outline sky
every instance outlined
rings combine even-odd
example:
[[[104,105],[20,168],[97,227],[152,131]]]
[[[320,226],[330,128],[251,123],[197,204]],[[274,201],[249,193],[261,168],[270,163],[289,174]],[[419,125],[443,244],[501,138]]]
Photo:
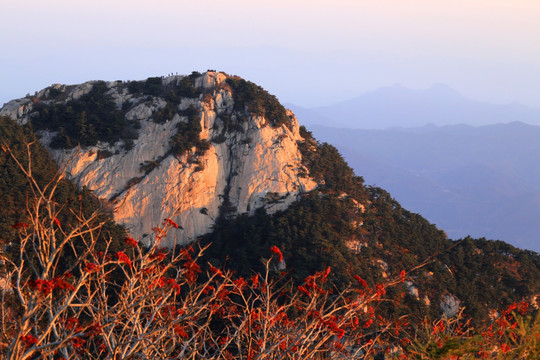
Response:
[[[90,80],[137,80],[174,73],[182,74],[213,69],[237,75],[256,83],[275,95],[283,102],[309,107],[329,104],[397,83],[413,89],[427,88],[436,83],[444,83],[473,99],[497,103],[517,102],[540,108],[540,0],[226,0],[129,0],[78,0],[0,0],[0,44],[0,104],[35,92],[54,83],[75,84]]]

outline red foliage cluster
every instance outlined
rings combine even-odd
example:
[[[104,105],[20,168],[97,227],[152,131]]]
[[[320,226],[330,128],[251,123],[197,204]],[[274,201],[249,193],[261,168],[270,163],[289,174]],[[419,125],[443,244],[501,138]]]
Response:
[[[223,274],[221,270],[211,265],[210,266],[210,271],[214,274],[219,277],[223,277]]]
[[[238,279],[233,280],[233,284],[238,288],[236,289],[240,292],[242,292],[247,285],[247,284],[246,280],[242,277],[236,278]]]
[[[402,270],[400,273],[400,280],[403,284],[404,282],[406,277],[406,273],[405,270]]]
[[[22,336],[21,340],[24,342],[27,347],[30,347],[38,343],[38,339],[34,336],[30,334],[29,334]]]
[[[528,302],[522,301],[517,305],[517,309],[518,311],[521,315],[525,315],[529,310],[529,304]]]
[[[529,349],[525,350],[523,346],[527,347],[536,342],[536,339],[530,343],[530,330],[526,328],[527,324],[532,319],[521,317],[528,312],[529,304],[524,302],[510,304],[498,314],[496,319],[482,330],[471,332],[469,321],[462,323],[460,317],[452,319],[444,318],[438,320],[432,324],[424,323],[428,341],[441,349],[446,349],[447,345],[457,340],[463,345],[455,355],[451,355],[448,359],[457,359],[464,355],[469,355],[473,358],[491,359],[496,358],[505,358],[511,356],[510,358],[530,358]],[[418,355],[415,349],[414,341],[407,339],[400,339],[404,349],[403,358],[407,358],[406,354]],[[422,343],[426,343],[426,338],[422,338]],[[538,326],[531,322],[530,327]],[[524,339],[529,336],[529,340]],[[426,356],[431,355],[426,352]],[[537,333],[536,338],[540,337]]]
[[[385,295],[386,293],[385,285],[383,284],[376,284],[376,293],[378,297]]]
[[[445,327],[444,323],[442,321],[438,323],[436,323],[433,327],[432,334],[436,334],[438,332],[444,332],[446,328]]]
[[[181,291],[181,286],[177,283],[175,279],[162,276],[156,281],[152,284],[152,287],[157,286],[155,287],[162,288],[169,288],[173,289],[178,295]]]
[[[46,280],[42,279],[38,279],[30,282],[28,284],[31,289],[40,293],[46,296],[52,293],[54,289],[74,291],[75,289],[72,284],[66,281],[72,274],[66,274],[61,277],[56,277],[53,279]]]
[[[168,255],[164,252],[160,250],[155,253],[150,255],[150,259],[154,261],[160,262],[164,260],[167,256]]]
[[[179,250],[184,260],[192,260],[192,255],[194,252],[194,250],[192,246],[190,245],[188,246]]]
[[[322,321],[324,325],[328,327],[336,336],[337,334],[338,339],[342,339],[345,334],[345,330],[338,326],[336,323],[337,318],[335,316],[331,316],[329,320],[325,321]]]
[[[370,327],[372,325],[374,320],[373,319],[369,319],[364,323],[363,327],[366,328]]]
[[[280,249],[276,246],[272,246],[270,249],[272,253],[273,253],[278,256],[280,264],[282,261],[283,263],[283,255]]]
[[[359,276],[357,275],[353,275],[353,277],[363,288],[367,288],[367,286],[368,286],[366,281]]]
[[[71,344],[76,351],[84,351],[84,347],[86,343],[86,340],[82,338],[78,337],[75,337],[70,340]]]
[[[134,248],[138,246],[138,242],[134,239],[131,237],[126,237],[124,240],[124,241],[127,246],[134,247]]]
[[[10,227],[13,229],[19,230],[28,228],[30,225],[24,222],[19,222],[14,224]]]
[[[99,265],[96,264],[91,262],[87,262],[84,268],[85,272],[90,273],[98,272],[100,269]]]
[[[310,291],[317,293],[324,294],[326,291],[319,286],[318,281],[321,285],[326,282],[331,271],[331,267],[326,267],[325,271],[321,271],[307,277],[304,281],[303,285],[297,286],[297,289],[302,293],[309,296],[311,294]]]
[[[166,231],[163,229],[159,227],[153,227],[152,230],[154,233],[155,237],[157,241],[161,240],[165,235],[166,237]]]
[[[290,320],[285,312],[281,311],[271,320],[271,324],[273,325],[276,323],[278,323],[286,327],[288,327],[294,325],[294,322]]]
[[[189,337],[188,333],[185,331],[184,327],[180,326],[181,325],[178,325],[174,326],[174,332],[182,338],[186,339],[187,338]]]
[[[163,221],[162,225],[169,225],[177,229],[179,228],[179,225],[175,222],[172,220],[168,218],[167,218]]]
[[[257,289],[258,286],[259,276],[256,274],[251,277],[252,287],[253,289]]]
[[[103,333],[102,325],[97,322],[94,322],[87,328],[86,333],[87,336],[92,337],[98,336]]]
[[[182,267],[186,270],[186,278],[189,283],[195,283],[197,279],[199,274],[201,273],[201,269],[199,265],[195,262],[191,260],[189,260],[184,263]]]
[[[61,224],[58,218],[56,216],[53,220],[54,224],[61,228]]]
[[[108,255],[110,254],[106,254],[102,251],[98,251],[95,255],[97,259],[109,261],[111,260],[111,257]]]
[[[131,267],[132,265],[131,259],[129,258],[127,254],[126,254],[122,251],[120,251],[115,254],[115,255],[118,260],[119,261]]]
[[[70,331],[75,331],[77,332],[82,330],[81,326],[80,325],[79,319],[74,317],[67,317],[69,318],[65,319],[64,324],[65,328]]]

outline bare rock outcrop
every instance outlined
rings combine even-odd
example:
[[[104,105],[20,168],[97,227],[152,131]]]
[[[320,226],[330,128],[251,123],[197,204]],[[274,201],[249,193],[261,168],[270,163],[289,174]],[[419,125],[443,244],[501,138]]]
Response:
[[[164,97],[130,94],[124,82],[107,82],[108,92],[118,108],[126,108],[125,120],[138,123],[137,137],[127,147],[125,139],[113,143],[98,142],[96,145],[70,149],[53,149],[49,146],[56,133],[52,131],[40,131],[41,142],[48,147],[54,159],[63,166],[68,177],[80,187],[86,186],[98,196],[115,203],[114,219],[127,227],[133,236],[145,241],[154,241],[152,229],[168,217],[179,225],[179,229],[173,229],[161,245],[170,246],[187,243],[210,231],[218,216],[233,216],[244,213],[252,213],[263,206],[269,213],[284,209],[297,199],[298,195],[316,188],[316,183],[306,175],[307,170],[302,164],[302,157],[296,143],[303,141],[297,120],[292,113],[288,111],[289,123],[275,126],[263,115],[235,109],[233,90],[226,84],[227,74],[208,71],[193,80],[194,86],[199,93],[197,97],[182,97],[174,107],[175,115],[163,122],[154,121],[155,114],[168,105]],[[183,111],[195,108],[200,120],[200,139],[210,144],[204,152],[193,148],[180,155],[171,152],[171,139],[177,132],[178,124],[189,122]],[[9,102],[0,110],[0,114],[10,116],[20,123],[27,122],[32,115],[32,108],[36,98],[26,98]],[[50,89],[40,91],[43,98],[37,100],[44,103],[77,99],[91,91],[94,82],[73,86],[55,86],[56,92],[61,92],[60,100],[48,100]],[[178,84],[186,77],[180,75],[163,78],[162,84]]]

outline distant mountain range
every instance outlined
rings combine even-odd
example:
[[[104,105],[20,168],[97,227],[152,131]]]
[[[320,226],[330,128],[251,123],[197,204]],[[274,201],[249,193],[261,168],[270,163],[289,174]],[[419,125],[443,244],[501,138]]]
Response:
[[[411,211],[420,213],[447,233],[450,238],[459,238],[467,235],[480,236],[507,241],[516,246],[540,252],[540,127],[517,122],[476,127],[465,125],[456,125],[440,127],[433,125],[406,129],[370,130],[332,128],[315,125],[310,127],[317,138],[335,145],[358,174],[362,174],[368,184],[374,184],[389,190],[398,201]]]
[[[414,90],[398,85],[384,87],[352,99],[327,106],[306,108],[288,104],[304,125],[311,129],[318,139],[335,145],[358,174],[362,174],[367,182],[388,189],[397,200],[413,211],[420,213],[446,231],[452,239],[468,235],[481,236],[508,241],[517,246],[540,251],[540,109],[517,104],[498,105],[471,100],[444,84],[436,84],[426,90]]]
[[[455,90],[443,84],[436,84],[425,90],[414,90],[398,85],[384,87],[352,99],[326,106],[310,108],[304,108],[291,104],[286,105],[292,109],[304,125],[310,126],[316,124],[345,128],[384,129],[392,127],[414,127],[432,124],[441,126],[446,125],[466,124],[476,126],[519,121],[534,125],[540,125],[540,108],[532,108],[516,103],[504,105],[498,105],[472,100],[467,98]]]

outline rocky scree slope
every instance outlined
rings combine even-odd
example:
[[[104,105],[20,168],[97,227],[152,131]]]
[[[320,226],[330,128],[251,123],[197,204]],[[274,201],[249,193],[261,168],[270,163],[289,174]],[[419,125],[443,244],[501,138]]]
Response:
[[[297,121],[292,113],[284,109],[275,98],[253,83],[218,72],[209,71],[203,74],[150,78],[145,81],[121,82],[93,81],[78,85],[54,85],[25,98],[8,102],[0,111],[0,116],[9,116],[21,124],[30,122],[58,164],[63,164],[65,173],[81,188],[86,187],[100,197],[117,203],[114,220],[125,226],[133,236],[150,243],[154,238],[152,228],[169,218],[179,226],[172,229],[161,244],[169,247],[190,242],[199,236],[209,232],[218,218],[230,218],[242,213],[253,214],[256,209],[263,208],[269,213],[285,209],[301,194],[316,188],[316,182],[309,177],[297,144],[302,142]]]

